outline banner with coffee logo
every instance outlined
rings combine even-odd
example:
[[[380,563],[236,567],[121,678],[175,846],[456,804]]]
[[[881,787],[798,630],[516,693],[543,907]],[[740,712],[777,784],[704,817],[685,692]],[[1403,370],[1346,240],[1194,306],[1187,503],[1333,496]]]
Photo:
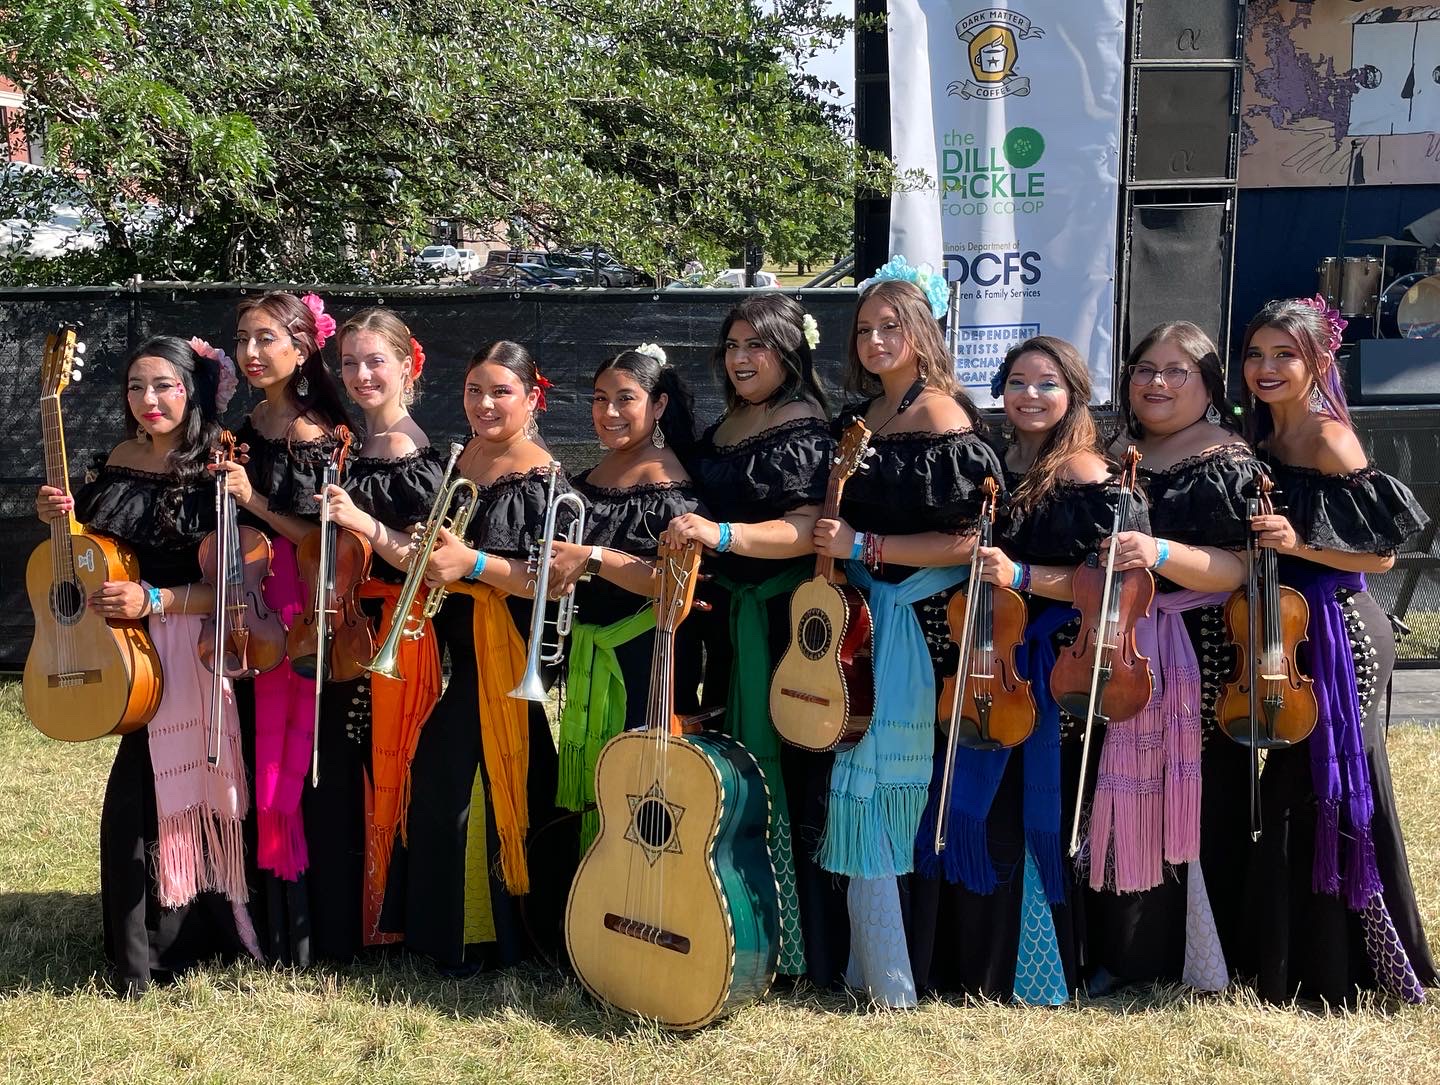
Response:
[[[984,6],[963,0],[889,0],[892,152],[900,169],[923,169],[935,184],[896,195],[892,204],[892,249],[916,261],[933,256],[893,248],[894,244],[925,236],[922,220],[938,233],[938,244],[920,247],[942,251],[946,278],[958,286],[956,372],[979,404],[991,403],[989,384],[1008,350],[1032,335],[1053,335],[1073,342],[1090,364],[1096,403],[1110,398],[1124,82],[1125,4],[1120,0],[1026,0]]]

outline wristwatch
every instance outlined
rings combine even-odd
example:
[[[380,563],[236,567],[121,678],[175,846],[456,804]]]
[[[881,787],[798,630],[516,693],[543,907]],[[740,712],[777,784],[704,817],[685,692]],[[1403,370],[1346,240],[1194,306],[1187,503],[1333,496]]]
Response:
[[[603,548],[598,545],[592,545],[581,579],[587,581],[600,572],[603,564]]]

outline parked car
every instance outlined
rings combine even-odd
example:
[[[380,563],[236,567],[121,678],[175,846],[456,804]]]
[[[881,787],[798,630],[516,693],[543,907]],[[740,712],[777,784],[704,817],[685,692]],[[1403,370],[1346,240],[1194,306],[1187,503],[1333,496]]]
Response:
[[[717,275],[710,285],[721,287],[734,287],[741,288],[745,287],[745,270],[741,268],[732,268],[721,272]],[[754,287],[760,288],[777,287],[779,284],[778,279],[773,273],[761,270],[755,273]]]
[[[513,289],[534,288],[579,287],[584,285],[575,272],[564,269],[555,269],[536,264],[512,264],[488,265],[480,272],[472,277],[472,282],[477,286]]]
[[[459,274],[461,266],[462,258],[458,249],[452,245],[429,245],[420,250],[412,259],[412,266],[418,271],[436,274]]]
[[[558,259],[563,259],[566,266],[581,270],[587,284],[608,287],[625,287],[635,285],[647,277],[642,271],[622,264],[603,249],[586,248],[557,254],[550,253],[552,264]],[[595,283],[597,256],[598,257],[599,283]]]
[[[457,274],[467,276],[479,270],[482,266],[481,254],[468,248],[460,248],[459,253],[460,259]]]

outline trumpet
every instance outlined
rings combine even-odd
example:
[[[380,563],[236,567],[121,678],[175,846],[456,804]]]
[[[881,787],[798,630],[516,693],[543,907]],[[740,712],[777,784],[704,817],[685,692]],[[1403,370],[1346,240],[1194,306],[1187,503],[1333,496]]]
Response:
[[[396,680],[403,680],[397,663],[401,639],[414,639],[423,635],[424,623],[437,613],[447,591],[443,586],[430,589],[417,620],[410,611],[424,581],[425,569],[443,526],[458,536],[463,536],[477,504],[479,492],[475,483],[463,476],[451,478],[464,445],[457,442],[450,444],[449,457],[440,489],[426,520],[411,549],[406,578],[402,585],[390,626],[376,655],[364,668],[368,672]]]
[[[545,700],[545,690],[540,674],[540,664],[556,664],[563,658],[565,638],[569,635],[576,611],[573,588],[559,602],[554,620],[547,619],[545,613],[553,544],[557,540],[556,519],[561,506],[570,505],[575,513],[574,520],[560,540],[577,544],[583,537],[586,513],[582,499],[575,493],[556,494],[560,466],[551,464],[547,496],[547,510],[542,537],[532,561],[535,567],[534,604],[525,672],[520,684],[508,694],[514,698],[537,702]],[[553,628],[553,640],[546,642],[546,627]]]

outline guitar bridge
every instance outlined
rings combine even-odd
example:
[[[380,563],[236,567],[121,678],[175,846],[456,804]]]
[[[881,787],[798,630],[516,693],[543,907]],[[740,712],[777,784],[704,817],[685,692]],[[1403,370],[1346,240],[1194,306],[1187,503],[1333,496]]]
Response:
[[[101,672],[97,670],[84,670],[80,671],[63,672],[47,675],[48,688],[62,688],[92,684],[101,681]]]
[[[603,921],[606,928],[626,936],[682,954],[689,954],[692,943],[689,938],[637,920],[630,919],[610,913],[606,913]]]
[[[821,706],[828,707],[831,703],[829,699],[817,695],[786,687],[782,687],[780,691],[782,695],[791,698],[804,702]]]

